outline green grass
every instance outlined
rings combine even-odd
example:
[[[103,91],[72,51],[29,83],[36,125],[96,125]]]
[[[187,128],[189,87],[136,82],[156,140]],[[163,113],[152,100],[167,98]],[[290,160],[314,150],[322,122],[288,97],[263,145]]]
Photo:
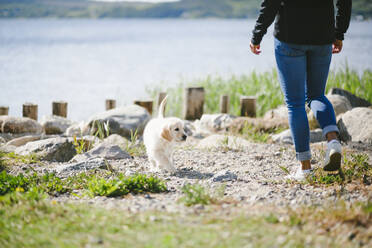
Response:
[[[78,190],[82,190],[82,193],[92,197],[97,196],[117,197],[132,193],[136,194],[149,192],[150,193],[158,193],[167,191],[167,187],[163,181],[155,177],[143,175],[135,175],[127,177],[121,174],[115,175],[111,173],[95,174],[94,173],[88,174],[83,173],[63,179],[53,174],[47,173],[43,175],[37,175],[36,173],[26,176],[22,174],[18,175],[13,175],[9,174],[5,171],[0,172],[0,196],[16,192],[27,192],[36,189],[40,194],[57,195],[70,192],[76,189]]]
[[[54,201],[32,198],[18,192],[11,201],[0,199],[0,247],[97,247],[175,247],[179,248],[188,247],[358,247],[363,244],[367,247],[372,244],[370,239],[372,218],[370,207],[372,202],[366,202],[350,206],[342,203],[334,204],[328,207],[305,207],[298,209],[290,209],[273,212],[273,208],[262,207],[259,212],[236,208],[228,214],[213,206],[200,214],[191,213],[187,214],[181,214],[157,212],[148,212],[132,214],[123,209],[114,209],[106,210],[93,205],[74,205],[66,203],[60,204]]]
[[[190,206],[198,204],[204,205],[208,205],[209,204],[214,203],[217,201],[206,188],[201,185],[197,184],[185,184],[181,189],[182,192],[184,196],[179,199],[179,201],[184,203],[186,206]]]
[[[32,164],[41,163],[39,156],[35,155],[37,154],[24,155],[26,156],[16,154],[13,152],[8,153],[0,151],[0,172],[2,167],[2,169],[4,169],[8,166],[20,164]]]
[[[160,85],[147,89],[148,94],[155,99],[155,96],[161,91],[165,91],[169,94],[168,105],[173,107],[167,109],[167,114],[171,116],[176,116],[181,117],[182,113],[183,99],[183,92],[185,87],[196,86],[205,88],[205,102],[204,113],[219,113],[219,101],[221,95],[226,94],[230,95],[230,113],[236,115],[240,115],[240,96],[257,96],[257,115],[261,116],[269,110],[275,108],[284,103],[279,84],[276,69],[271,71],[262,73],[253,72],[247,75],[224,78],[217,76],[209,76],[203,79],[195,80],[191,82],[181,82],[174,87],[167,88],[164,86]],[[347,65],[342,69],[331,72],[327,84],[327,91],[332,87],[343,88],[360,97],[372,102],[372,70],[366,70],[360,75],[357,71],[350,69]]]
[[[314,171],[314,176],[308,179],[309,184],[322,185],[327,185],[342,184],[351,183],[355,182],[363,184],[368,185],[372,184],[372,165],[368,163],[369,159],[368,154],[352,154],[346,155],[345,153],[342,165],[342,170],[335,174],[331,174],[326,172],[321,168],[316,168]]]

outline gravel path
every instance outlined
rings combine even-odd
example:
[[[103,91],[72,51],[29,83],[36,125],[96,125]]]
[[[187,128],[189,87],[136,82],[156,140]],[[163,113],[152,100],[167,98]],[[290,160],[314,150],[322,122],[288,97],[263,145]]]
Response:
[[[159,194],[131,195],[121,198],[96,197],[92,199],[86,198],[81,199],[74,196],[61,196],[53,199],[57,201],[84,202],[100,205],[109,208],[119,208],[134,212],[149,210],[156,210],[174,212],[191,211],[177,200],[182,196],[181,187],[188,183],[198,183],[214,191],[225,186],[225,194],[224,199],[228,199],[230,203],[240,206],[287,206],[296,207],[304,205],[318,205],[336,201],[340,199],[350,202],[357,201],[364,201],[372,196],[372,186],[355,187],[355,185],[338,186],[312,186],[286,182],[284,178],[286,174],[279,166],[284,166],[293,172],[298,164],[294,157],[294,152],[292,146],[269,144],[261,144],[251,143],[242,149],[236,150],[217,149],[213,150],[199,150],[188,146],[180,147],[175,151],[174,160],[178,169],[175,175],[157,174],[157,176],[165,180],[170,192]],[[109,162],[115,170],[129,174],[137,172],[146,173],[148,164],[147,157],[136,157],[132,159],[127,159]],[[319,166],[321,162],[321,155],[324,144],[320,143],[311,146],[314,156],[312,162],[314,166]],[[49,164],[47,170],[53,170],[57,164]],[[371,147],[366,147],[363,152],[371,153]],[[195,206],[190,209],[201,208],[202,210],[203,206]],[[354,148],[349,146],[348,150]]]

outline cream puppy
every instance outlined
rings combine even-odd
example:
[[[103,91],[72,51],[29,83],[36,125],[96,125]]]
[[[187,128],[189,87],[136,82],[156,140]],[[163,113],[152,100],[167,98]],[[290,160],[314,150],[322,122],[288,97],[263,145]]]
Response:
[[[164,117],[165,106],[167,97],[166,96],[160,105],[158,117],[153,119],[149,121],[145,128],[143,137],[144,139],[144,143],[151,166],[151,171],[155,172],[159,171],[164,172],[174,173],[175,169],[172,156],[173,154],[173,147],[176,142],[186,141],[187,136],[184,130],[184,123],[181,119],[173,117]]]

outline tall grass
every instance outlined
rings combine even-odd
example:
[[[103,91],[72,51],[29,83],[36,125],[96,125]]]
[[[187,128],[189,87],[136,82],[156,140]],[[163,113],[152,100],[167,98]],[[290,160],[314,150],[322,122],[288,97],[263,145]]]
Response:
[[[196,86],[205,88],[205,113],[219,113],[219,106],[220,96],[227,93],[230,97],[230,113],[236,115],[240,115],[240,96],[257,96],[257,115],[261,116],[269,110],[275,108],[285,102],[279,85],[277,73],[275,69],[270,71],[262,73],[253,72],[247,75],[237,76],[233,75],[227,78],[216,76],[209,76],[205,78],[196,80],[189,82],[181,82],[172,87],[167,87],[160,85],[147,89],[148,94],[155,99],[155,96],[161,91],[167,92],[169,96],[168,103],[167,115],[177,116],[181,117],[182,113],[184,90],[185,87]],[[356,95],[372,102],[372,70],[366,70],[361,74],[347,66],[343,68],[330,72],[327,85],[327,91],[333,87],[341,88],[347,90]]]

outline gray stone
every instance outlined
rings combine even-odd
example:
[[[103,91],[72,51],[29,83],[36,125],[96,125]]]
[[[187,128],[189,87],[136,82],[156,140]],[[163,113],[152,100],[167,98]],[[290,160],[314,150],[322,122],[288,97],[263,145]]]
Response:
[[[71,136],[69,137],[76,136],[84,136],[89,135],[90,131],[90,128],[88,124],[84,121],[83,121],[79,123],[74,123],[65,130],[64,135],[67,136]]]
[[[233,181],[237,180],[237,175],[227,170],[224,170],[219,172],[212,177],[212,181],[215,182],[222,182]]]
[[[198,123],[200,127],[208,130],[212,132],[227,131],[228,128],[236,117],[232,115],[226,114],[204,114]]]
[[[29,118],[20,117],[0,116],[0,132],[4,133],[21,134],[41,134],[43,129],[41,125],[36,121]]]
[[[73,161],[81,162],[82,161],[88,160],[94,158],[102,158],[110,160],[114,160],[130,158],[132,157],[127,153],[122,150],[119,146],[105,143],[102,143],[97,146],[89,151],[82,154],[79,154],[75,156],[72,160]]]
[[[36,141],[41,139],[41,135],[26,135],[28,136],[24,136],[13,139],[6,143],[8,144],[5,145],[10,145],[18,147],[24,145],[29,142]]]
[[[343,114],[339,119],[337,124],[340,131],[340,136],[341,140],[348,142],[349,141],[356,142],[360,142],[372,144],[372,109],[368,108],[360,107],[359,108],[355,108]]]
[[[6,143],[6,140],[2,137],[0,137],[0,144]]]
[[[18,154],[23,155],[36,154],[46,161],[50,161],[65,162],[69,161],[72,157],[76,155],[76,151],[73,143],[66,138],[56,137],[58,138],[52,138],[36,141],[31,142],[19,147],[14,151]]]
[[[131,132],[135,132],[137,130],[138,135],[142,135],[145,126],[151,117],[146,109],[137,105],[128,106],[117,108],[92,116],[89,120],[88,124],[91,129],[93,127],[93,123],[97,121],[103,125],[104,123],[108,123],[110,134],[118,134],[125,137],[129,139],[131,135]],[[95,129],[90,131],[95,132]]]
[[[288,119],[288,110],[286,106],[285,105],[281,105],[274,109],[272,109],[270,110],[265,113],[264,118],[265,119],[274,119],[279,118]]]
[[[107,169],[107,165],[105,159],[101,158],[94,158],[81,162],[66,164],[56,167],[56,171],[59,175],[63,175],[68,176],[73,173],[77,173],[95,169]]]
[[[361,107],[367,107],[371,106],[371,103],[364,99],[356,96],[348,91],[338,88],[332,88],[331,90],[330,88],[329,94],[336,95],[340,95],[346,97],[349,101],[352,107],[352,108]]]
[[[103,143],[112,145],[116,145],[123,148],[127,146],[128,141],[127,139],[117,134],[113,134],[103,140]]]
[[[290,129],[289,129],[277,134],[272,136],[272,140],[276,143],[291,144],[293,144],[293,141]],[[324,138],[321,129],[310,130],[310,143],[315,143],[324,141]]]
[[[53,115],[51,116],[43,116],[41,122],[41,124],[46,134],[63,134],[67,129],[69,127],[73,124],[73,122],[63,117]]]
[[[230,149],[239,150],[249,146],[253,144],[242,138],[234,136],[223,135],[217,134],[215,134],[203,139],[198,143],[197,148],[202,149],[213,149],[226,148]]]
[[[346,97],[340,95],[336,95],[328,94],[327,97],[328,99],[331,103],[334,109],[336,117],[352,109],[352,107],[349,101]],[[309,124],[311,129],[319,128],[320,127],[318,122],[315,117],[312,111],[310,111],[308,115]]]

